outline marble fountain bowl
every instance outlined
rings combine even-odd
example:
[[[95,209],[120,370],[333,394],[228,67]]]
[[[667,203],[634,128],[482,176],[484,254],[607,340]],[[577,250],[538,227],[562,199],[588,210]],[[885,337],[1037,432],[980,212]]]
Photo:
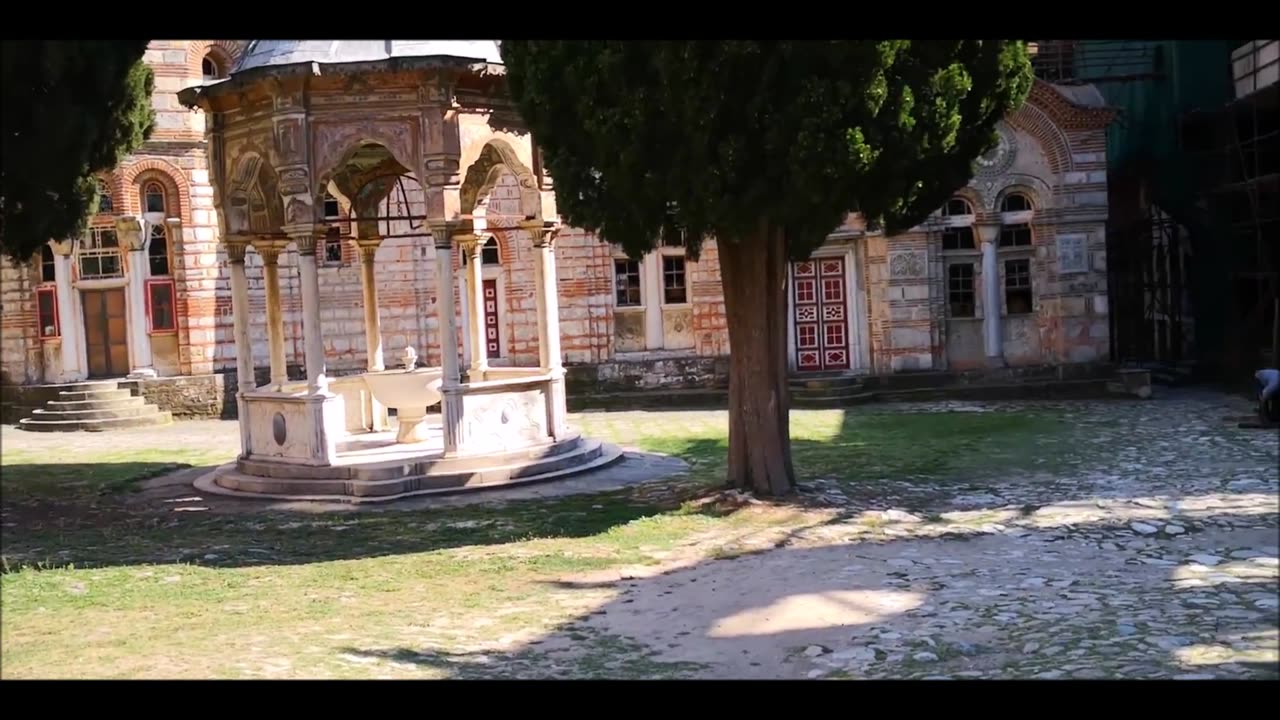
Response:
[[[441,400],[442,368],[425,367],[411,370],[388,370],[364,373],[363,378],[373,398],[382,405],[396,410],[399,428],[397,443],[418,443],[428,439],[425,417],[428,407],[438,404]]]

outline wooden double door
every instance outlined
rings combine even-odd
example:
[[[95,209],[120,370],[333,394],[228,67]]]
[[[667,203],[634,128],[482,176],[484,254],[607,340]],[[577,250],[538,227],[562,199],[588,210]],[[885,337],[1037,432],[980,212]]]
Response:
[[[103,290],[87,290],[81,292],[83,310],[89,378],[120,377],[129,373],[129,359],[127,339],[127,309],[125,291],[122,287]]]
[[[800,372],[847,370],[851,368],[851,345],[848,330],[849,297],[845,259],[841,257],[823,257],[793,263],[791,272],[795,358],[795,369]]]

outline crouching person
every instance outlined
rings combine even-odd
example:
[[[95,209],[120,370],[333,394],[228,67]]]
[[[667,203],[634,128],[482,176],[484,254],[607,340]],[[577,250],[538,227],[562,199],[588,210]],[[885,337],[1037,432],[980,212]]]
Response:
[[[1255,377],[1263,387],[1259,395],[1259,413],[1263,423],[1280,423],[1280,370],[1272,368],[1256,371]]]

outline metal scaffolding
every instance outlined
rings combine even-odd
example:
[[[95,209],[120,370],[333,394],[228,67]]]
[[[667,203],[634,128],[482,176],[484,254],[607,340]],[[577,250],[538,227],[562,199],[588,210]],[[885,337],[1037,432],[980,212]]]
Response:
[[[1214,242],[1214,252],[1220,254],[1225,284],[1220,288],[1217,314],[1225,335],[1219,362],[1227,373],[1236,374],[1280,362],[1280,84],[1273,83],[1236,99],[1222,109],[1189,113],[1182,118],[1180,138],[1183,150],[1189,155],[1202,182],[1197,192]]]
[[[1034,74],[1043,80],[1058,84],[1095,84],[1138,81],[1164,77],[1164,50],[1159,46],[1123,40],[1105,41],[1089,41],[1087,46],[1078,40],[1035,40],[1029,44]]]

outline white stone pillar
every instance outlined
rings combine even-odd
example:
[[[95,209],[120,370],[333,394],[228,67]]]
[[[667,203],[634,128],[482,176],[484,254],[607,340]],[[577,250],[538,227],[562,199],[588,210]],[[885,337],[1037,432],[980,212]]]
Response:
[[[559,228],[554,225],[530,224],[523,226],[531,234],[536,252],[539,271],[536,275],[536,310],[541,320],[539,326],[542,331],[539,336],[540,364],[549,374],[546,404],[548,433],[555,439],[562,439],[566,434],[566,406],[564,372],[561,348],[557,277],[554,250],[554,240]]]
[[[245,255],[247,248],[246,243],[227,243],[227,249],[232,299],[234,343],[236,350],[237,384],[237,399],[239,423],[242,445],[242,458],[250,453],[248,413],[244,393],[254,389],[254,366],[249,331],[249,297],[248,284],[245,269]]]
[[[997,244],[1000,226],[994,223],[983,223],[974,226],[979,238],[982,253],[983,315],[984,346],[987,365],[991,367],[1001,367],[1005,365],[1003,356],[1001,287],[998,259]]]
[[[270,387],[277,391],[281,391],[288,379],[288,375],[284,339],[284,326],[279,275],[279,256],[283,248],[276,246],[270,240],[255,246],[264,263],[264,284],[266,292],[267,326],[270,367]]]
[[[431,227],[436,251],[436,266],[438,331],[442,357],[442,378],[441,389],[442,431],[445,454],[456,454],[461,446],[463,429],[463,398],[459,388],[460,376],[458,355],[454,273],[452,259],[453,223],[433,223]]]
[[[127,341],[130,358],[130,371],[127,377],[134,378],[156,377],[156,373],[152,367],[152,359],[150,339],[147,329],[146,300],[147,257],[144,236],[146,232],[142,222],[133,216],[123,216],[116,219],[116,233],[121,246],[128,255],[125,259],[127,267]]]
[[[470,366],[470,382],[484,381],[488,370],[487,353],[487,332],[483,272],[483,249],[485,238],[481,236],[470,235],[462,238],[459,244],[460,250],[467,256],[467,283],[469,311],[468,316],[468,336],[471,361]]]
[[[537,228],[530,231],[533,237],[539,271],[536,275],[536,302],[537,312],[541,318],[540,326],[544,329],[539,337],[540,363],[543,368],[550,369],[561,368],[563,363],[560,345],[560,331],[557,276],[553,242],[555,232],[554,228]]]
[[[74,287],[72,283],[72,244],[69,240],[52,244],[55,262],[55,279],[57,299],[57,309],[60,321],[61,333],[60,359],[61,363],[60,382],[73,382],[84,377],[80,370],[79,349],[82,322],[75,316]]]
[[[660,251],[655,250],[647,254],[640,262],[645,314],[645,346],[647,350],[664,348],[664,333],[662,312],[663,292],[662,260]]]
[[[381,242],[381,237],[357,240],[361,269],[367,356],[367,370],[375,372],[385,370],[381,335],[375,266],[375,254]]]
[[[318,279],[318,269],[316,257],[317,238],[313,230],[306,233],[292,236],[299,250],[299,257],[303,310],[304,355],[308,380],[308,394],[321,395],[328,393],[328,381],[326,374],[324,347],[321,329],[320,308],[321,303]]]

